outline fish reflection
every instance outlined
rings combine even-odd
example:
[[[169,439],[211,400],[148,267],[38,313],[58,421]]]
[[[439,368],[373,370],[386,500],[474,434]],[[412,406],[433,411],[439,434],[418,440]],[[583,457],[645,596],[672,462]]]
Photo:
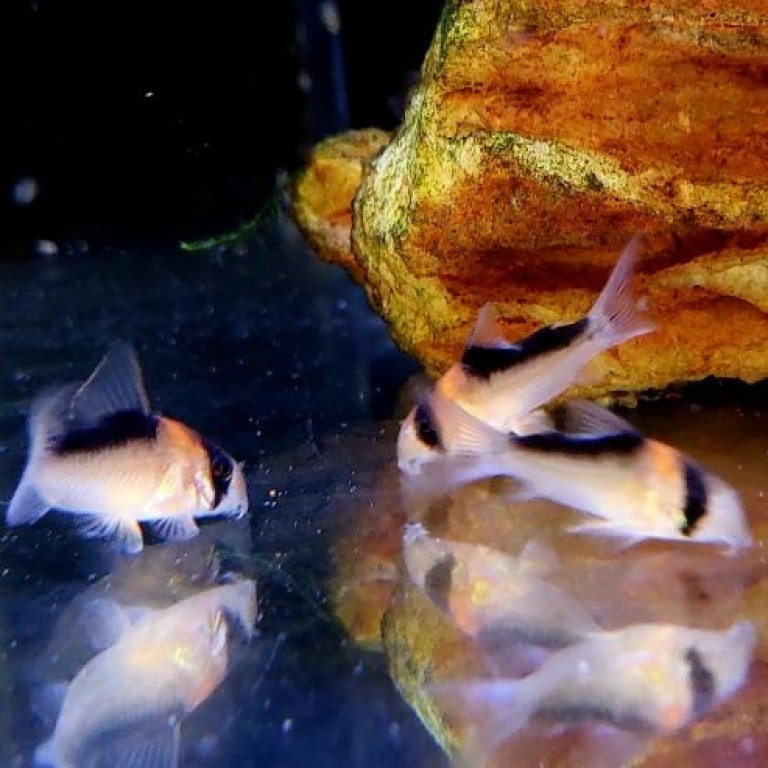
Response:
[[[540,547],[529,545],[518,558],[485,546],[447,540],[430,536],[421,524],[410,524],[405,528],[403,557],[411,580],[422,588],[434,603],[483,648],[491,652],[511,642],[520,641],[551,648],[566,646],[601,630],[579,603],[538,575],[552,566],[553,554]]]
[[[502,433],[486,425],[435,392],[422,403],[432,429],[447,453],[472,458],[468,471],[465,466],[463,480],[508,474],[522,483],[519,499],[545,498],[599,517],[571,528],[572,532],[600,534],[615,537],[628,545],[647,538],[686,541],[724,543],[732,552],[752,545],[753,541],[738,493],[724,481],[672,447],[646,437],[620,417],[593,403],[578,400],[567,403],[566,432],[551,431],[523,436]]]
[[[441,396],[455,403],[481,421],[503,431],[514,431],[519,434],[536,432],[549,427],[550,423],[545,413],[539,409],[582,378],[585,367],[597,354],[655,329],[654,325],[635,301],[631,286],[640,241],[637,236],[625,248],[602,292],[587,315],[572,323],[547,326],[515,344],[507,343],[497,322],[491,304],[483,307],[460,361],[452,366],[436,383],[435,390]],[[422,466],[439,458],[439,435],[432,427],[423,405],[417,405],[404,420],[398,438],[397,452],[400,471],[412,474],[420,472]],[[443,445],[445,451],[450,452],[450,445]]]
[[[621,630],[605,632],[559,651],[548,658],[537,671],[519,680],[500,679],[447,682],[429,687],[448,710],[471,724],[468,751],[472,765],[482,764],[499,745],[535,719],[571,724],[604,721],[627,731],[655,734],[674,731],[701,717],[736,692],[745,682],[756,638],[754,627],[748,622],[738,622],[723,631],[693,629],[674,625],[652,624],[630,626]]]
[[[160,538],[181,540],[193,537],[199,532],[194,518],[222,514],[243,516],[249,507],[242,468],[228,454],[180,422],[151,412],[135,354],[129,344],[119,343],[112,347],[86,382],[52,389],[35,400],[30,419],[30,447],[27,465],[6,513],[8,526],[34,523],[52,508],[75,514],[81,534],[94,537],[116,537],[125,552],[137,553],[144,545],[139,520],[148,522]]]
[[[115,643],[89,661],[68,685],[52,738],[38,748],[35,756],[36,764],[64,768],[80,768],[108,763],[136,768],[179,765],[180,722],[210,695],[224,679],[231,665],[231,644],[239,637],[250,640],[256,616],[256,590],[254,581],[246,580],[212,588],[181,601],[166,609],[139,611],[138,617],[131,621],[131,613],[106,600],[97,601],[92,610],[93,619],[98,615],[120,637]]]

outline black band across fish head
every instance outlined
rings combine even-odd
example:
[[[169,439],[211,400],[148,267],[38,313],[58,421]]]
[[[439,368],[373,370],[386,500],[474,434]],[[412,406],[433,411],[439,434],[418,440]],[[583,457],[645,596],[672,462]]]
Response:
[[[440,451],[445,451],[433,409],[428,402],[422,400],[416,407],[414,414],[414,427],[417,437],[423,444],[429,448]]]
[[[716,691],[715,677],[712,672],[705,664],[701,654],[695,647],[689,647],[685,653],[685,660],[689,668],[688,674],[692,700],[692,711],[695,717],[701,716],[709,710],[714,702]]]
[[[230,457],[222,450],[208,441],[204,441],[204,446],[208,455],[210,472],[214,494],[214,499],[213,508],[216,509],[228,493],[233,476],[235,464],[234,460]]]
[[[703,472],[697,465],[690,461],[683,459],[683,468],[685,495],[683,510],[683,523],[680,528],[681,533],[686,536],[690,536],[694,533],[698,523],[707,514],[708,500],[708,494]]]
[[[424,589],[429,598],[441,609],[445,611],[449,610],[449,598],[453,581],[453,571],[456,564],[456,559],[453,554],[449,553],[435,562],[424,577]]]

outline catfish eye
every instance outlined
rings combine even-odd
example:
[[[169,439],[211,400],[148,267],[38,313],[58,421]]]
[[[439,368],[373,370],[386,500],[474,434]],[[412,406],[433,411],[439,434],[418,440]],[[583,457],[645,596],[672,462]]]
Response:
[[[211,467],[211,471],[214,477],[225,482],[231,478],[233,470],[232,462],[219,448],[214,448],[211,452],[210,461]]]

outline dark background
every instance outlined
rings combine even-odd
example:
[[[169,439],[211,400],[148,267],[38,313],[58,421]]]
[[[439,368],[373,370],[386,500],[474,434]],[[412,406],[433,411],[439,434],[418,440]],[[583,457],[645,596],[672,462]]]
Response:
[[[178,240],[219,234],[249,220],[270,197],[281,170],[291,174],[301,167],[312,144],[324,136],[352,127],[396,127],[406,92],[422,62],[443,4],[437,0],[393,0],[384,6],[352,0],[338,1],[339,35],[329,33],[319,0],[219,0],[215,3],[162,0],[5,0],[0,16],[3,44],[2,117],[0,124],[0,246],[8,259],[33,254],[39,240],[51,241],[60,249]],[[31,203],[13,198],[34,189]]]

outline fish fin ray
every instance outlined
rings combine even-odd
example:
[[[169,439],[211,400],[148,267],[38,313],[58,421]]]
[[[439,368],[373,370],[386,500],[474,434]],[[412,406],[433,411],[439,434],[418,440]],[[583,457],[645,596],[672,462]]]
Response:
[[[467,456],[481,456],[501,454],[509,447],[509,441],[506,434],[483,422],[447,398],[435,391],[428,398],[429,405],[435,415],[448,454]]]
[[[655,330],[657,326],[637,300],[632,285],[642,239],[641,235],[635,235],[624,248],[607,282],[589,313],[590,325],[601,338],[601,347],[606,349]]]
[[[141,370],[133,346],[126,342],[120,341],[112,345],[90,376],[73,394],[70,406],[72,417],[75,421],[86,425],[95,423],[105,416],[122,411],[136,411],[149,416],[149,401],[144,387]]]
[[[165,472],[161,481],[146,504],[141,515],[142,519],[161,518],[174,511],[179,507],[179,495],[183,495],[185,490],[192,481],[186,466],[182,461],[175,461],[170,464]]]
[[[514,421],[513,428],[514,432],[518,435],[534,434],[549,431],[554,429],[554,421],[547,411],[542,408],[537,408],[522,415]]]
[[[86,538],[114,538],[124,554],[135,554],[143,550],[143,537],[137,521],[127,518],[118,518],[92,514],[77,515],[77,526],[79,534]]]
[[[494,304],[489,302],[479,310],[475,324],[466,344],[465,349],[473,347],[490,348],[498,348],[510,346],[505,337],[502,329],[498,321],[498,314]]]
[[[619,432],[631,432],[639,435],[639,430],[620,416],[594,402],[581,399],[573,399],[566,403],[564,417],[564,431],[571,434],[592,435],[613,434]]]
[[[178,718],[172,718],[170,724],[159,727],[155,724],[147,724],[143,727],[132,728],[130,732],[116,736],[108,737],[105,743],[95,747],[93,756],[98,765],[109,765],[113,768],[178,768],[180,764],[180,723]]]
[[[6,511],[6,524],[11,527],[34,523],[42,517],[51,509],[51,505],[45,500],[29,477],[29,469],[23,475]]]
[[[150,526],[156,535],[163,540],[174,541],[184,541],[192,539],[198,535],[199,529],[192,516],[190,515],[164,518],[149,521]]]

